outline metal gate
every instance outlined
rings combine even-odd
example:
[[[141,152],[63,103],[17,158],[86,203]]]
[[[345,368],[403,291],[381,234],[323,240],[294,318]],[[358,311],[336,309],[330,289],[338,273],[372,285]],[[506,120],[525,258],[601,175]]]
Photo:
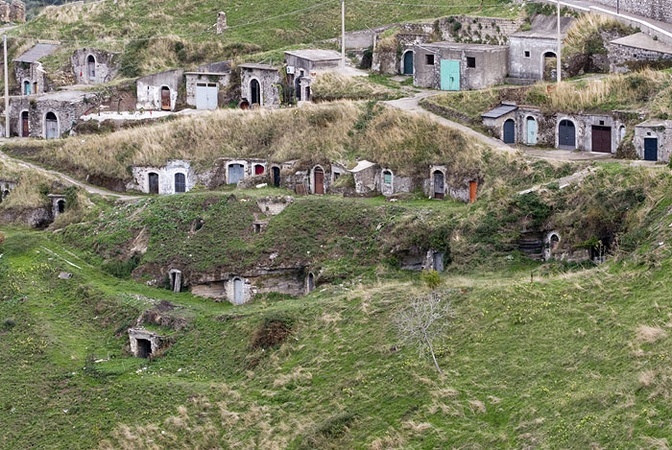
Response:
[[[441,90],[456,91],[460,90],[460,60],[441,60],[440,70],[441,80],[441,84],[440,86]]]
[[[657,161],[658,151],[658,138],[644,138],[644,160],[649,161]]]
[[[594,152],[611,153],[611,127],[599,126],[592,126],[592,139],[591,137],[592,146],[591,150]]]
[[[215,110],[218,106],[218,89],[216,83],[197,83],[196,88],[196,109],[201,110]]]

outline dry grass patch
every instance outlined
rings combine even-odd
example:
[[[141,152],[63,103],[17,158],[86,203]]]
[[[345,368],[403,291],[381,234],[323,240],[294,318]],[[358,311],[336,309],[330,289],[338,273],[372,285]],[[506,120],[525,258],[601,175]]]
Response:
[[[317,101],[331,101],[343,99],[356,100],[382,100],[400,97],[399,92],[371,82],[364,76],[351,77],[332,72],[321,74],[311,86],[313,99]]]
[[[659,327],[653,327],[644,325],[640,325],[636,331],[636,340],[640,343],[654,343],[661,339],[667,337],[667,332],[663,329]]]

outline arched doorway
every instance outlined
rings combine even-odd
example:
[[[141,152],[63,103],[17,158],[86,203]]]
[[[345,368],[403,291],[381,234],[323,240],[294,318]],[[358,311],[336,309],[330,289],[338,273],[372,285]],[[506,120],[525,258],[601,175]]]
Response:
[[[314,273],[310,272],[307,277],[306,282],[306,292],[307,294],[313,291],[315,287],[315,278]]]
[[[542,67],[543,80],[548,81],[557,81],[557,57],[556,53],[550,51],[543,54]]]
[[[45,139],[54,139],[59,137],[59,133],[58,120],[56,114],[52,112],[48,112],[45,116]]]
[[[30,81],[26,80],[23,83],[23,94],[26,95],[31,95],[31,85]]]
[[[186,178],[184,174],[182,173],[176,173],[174,176],[174,187],[175,193],[182,193],[186,192]]]
[[[526,118],[527,137],[526,141],[528,145],[536,145],[537,143],[538,129],[538,125],[536,119],[530,116]]]
[[[87,58],[87,76],[88,80],[93,81],[95,81],[96,75],[96,70],[95,72],[96,65],[96,61],[94,56],[90,54]]]
[[[558,148],[565,149],[570,149],[572,150],[576,148],[576,131],[574,123],[570,120],[564,119],[560,121],[558,128]]]
[[[21,129],[20,133],[22,137],[29,137],[29,115],[28,111],[22,111],[21,116]]]
[[[250,82],[250,96],[251,104],[254,105],[261,105],[261,89],[258,80],[254,79],[253,78]]]
[[[148,175],[148,192],[151,194],[158,194],[159,192],[159,176],[157,173],[151,172]]]
[[[274,187],[280,187],[281,181],[280,168],[276,166],[272,167],[272,183]]]
[[[314,185],[313,194],[325,194],[324,181],[324,170],[318,166],[314,168],[313,175],[313,182],[314,180],[313,187]]]
[[[439,199],[443,199],[445,196],[445,183],[444,179],[445,179],[443,171],[436,170],[433,174],[433,193],[432,198]]]
[[[60,214],[64,213],[65,211],[65,200],[63,199],[59,199],[56,204],[57,208],[57,213]]]
[[[171,95],[170,88],[164,85],[161,89],[161,109],[164,110],[171,110]]]
[[[414,52],[411,50],[404,52],[403,59],[403,64],[402,71],[403,75],[414,75]]]
[[[507,144],[511,144],[515,143],[515,121],[512,119],[508,119],[504,122],[503,131],[503,142]]]
[[[233,279],[233,303],[237,305],[239,305],[243,303],[243,282],[241,278],[237,277]]]

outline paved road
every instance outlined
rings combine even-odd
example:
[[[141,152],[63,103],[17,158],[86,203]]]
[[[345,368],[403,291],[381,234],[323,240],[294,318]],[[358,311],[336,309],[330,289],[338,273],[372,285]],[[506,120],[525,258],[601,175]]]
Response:
[[[0,150],[0,160],[11,162],[21,167],[28,168],[40,172],[54,176],[63,180],[66,184],[78,186],[92,194],[97,194],[106,197],[112,197],[124,201],[134,201],[143,197],[121,194],[87,184],[70,177],[62,173],[53,170],[49,170],[28,162],[11,157]],[[6,139],[2,139],[0,142],[6,142]]]

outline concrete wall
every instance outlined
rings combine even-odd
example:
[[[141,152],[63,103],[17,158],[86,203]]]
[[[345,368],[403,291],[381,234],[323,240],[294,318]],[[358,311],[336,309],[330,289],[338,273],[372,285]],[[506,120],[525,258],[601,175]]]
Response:
[[[627,12],[657,20],[669,23],[672,23],[672,3],[668,0],[593,0],[597,3],[614,8],[616,8],[618,4],[621,12]]]
[[[241,88],[240,92],[241,98],[246,100],[251,103],[250,83],[254,78],[259,82],[261,91],[261,102],[260,106],[268,108],[276,108],[280,106],[280,95],[278,87],[280,80],[279,72],[275,69],[270,69],[248,68],[243,67],[241,70]]]
[[[95,49],[89,49],[83,48],[75,51],[71,57],[71,62],[72,68],[75,78],[77,84],[94,84],[105,83],[116,77],[119,69],[118,54]],[[95,60],[95,69],[92,77],[89,71],[89,67],[88,60],[91,55]]]
[[[185,175],[186,191],[192,190],[198,181],[197,177],[190,165],[190,161],[180,160],[174,160],[168,162],[164,167],[132,167],[133,180],[126,185],[126,190],[137,190],[145,193],[149,193],[149,173],[157,173],[159,177],[159,194],[164,195],[171,194],[175,194],[175,175],[181,173]]]
[[[507,76],[508,56],[508,47],[503,46],[499,47],[472,45],[459,45],[449,46],[430,44],[414,46],[414,86],[441,89],[441,60],[460,60],[460,90],[480,89],[502,83]],[[475,68],[468,67],[467,62],[468,57],[475,58]],[[433,55],[433,64],[427,64],[427,55]]]
[[[162,110],[161,99],[161,94],[162,88],[167,87],[170,91],[170,111],[174,110],[178,99],[178,92],[183,79],[183,69],[162,72],[137,79],[137,109],[154,110]]]
[[[521,36],[511,36],[509,39],[509,77],[537,80],[542,80],[544,77],[544,71],[545,63],[544,54],[550,52],[557,56],[557,41],[553,39],[525,37]],[[529,53],[529,57],[525,55]]]

